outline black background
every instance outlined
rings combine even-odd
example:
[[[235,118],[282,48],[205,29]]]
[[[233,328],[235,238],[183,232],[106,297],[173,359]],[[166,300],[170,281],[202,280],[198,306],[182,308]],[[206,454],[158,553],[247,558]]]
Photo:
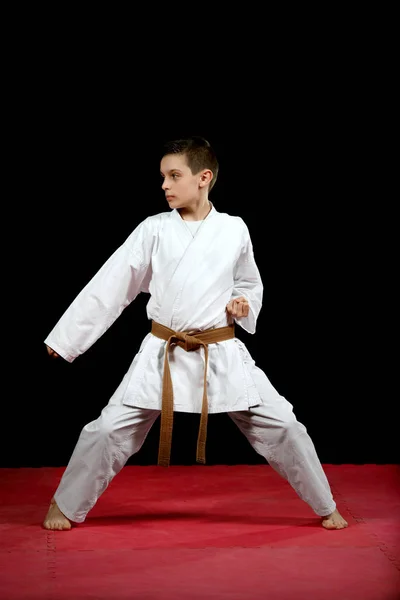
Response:
[[[391,295],[384,286],[394,278],[390,270],[390,214],[382,226],[383,199],[377,192],[377,169],[382,168],[380,129],[384,117],[378,95],[372,96],[365,69],[350,56],[342,69],[330,52],[304,62],[296,54],[278,54],[268,66],[244,77],[242,69],[204,71],[198,66],[143,65],[139,59],[120,63],[103,52],[85,47],[83,52],[60,47],[53,53],[38,41],[34,59],[25,54],[11,124],[16,129],[11,150],[17,174],[11,207],[16,216],[3,221],[4,232],[12,236],[7,255],[13,258],[8,287],[12,290],[3,313],[9,359],[4,370],[5,416],[1,467],[66,465],[83,425],[96,418],[121,380],[150,325],[144,312],[148,297],[141,293],[109,330],[86,354],[72,364],[48,358],[43,340],[81,288],[144,217],[168,210],[160,185],[159,159],[162,142],[192,134],[206,137],[215,148],[220,162],[220,176],[210,197],[219,211],[241,216],[248,225],[264,286],[264,302],[254,337],[237,327],[237,333],[278,391],[293,404],[296,417],[306,425],[323,463],[395,462],[397,428],[395,394],[389,384],[393,355],[387,352],[388,312]],[[226,415],[210,415],[207,448],[207,464],[264,463]],[[175,413],[172,464],[194,464],[199,415]],[[157,420],[140,452],[128,464],[156,464],[159,427]]]

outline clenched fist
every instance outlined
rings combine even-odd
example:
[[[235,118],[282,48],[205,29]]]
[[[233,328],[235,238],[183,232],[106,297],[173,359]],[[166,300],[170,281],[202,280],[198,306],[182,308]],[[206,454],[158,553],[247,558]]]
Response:
[[[240,297],[234,299],[229,302],[226,308],[227,312],[234,317],[238,318],[243,317],[247,317],[249,313],[249,303],[245,297]]]
[[[60,357],[59,356],[53,349],[46,345],[46,347],[48,354],[54,358]]]

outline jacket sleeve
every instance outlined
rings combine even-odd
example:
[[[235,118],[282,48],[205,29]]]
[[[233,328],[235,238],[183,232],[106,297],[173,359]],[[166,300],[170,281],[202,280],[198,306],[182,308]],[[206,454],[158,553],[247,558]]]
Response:
[[[151,258],[155,235],[155,219],[150,217],[137,226],[126,240],[109,258],[76,297],[43,342],[53,349],[68,362],[72,362],[92,346],[106,331],[123,311],[136,297],[141,292],[148,292],[148,286],[151,279]]]
[[[250,307],[249,313],[247,317],[234,318],[235,320],[243,329],[249,333],[254,334],[256,330],[256,323],[262,306],[263,290],[263,286],[261,278],[254,256],[253,248],[248,228],[243,221],[244,227],[242,241],[242,250],[236,265],[234,276],[234,287],[232,293],[231,299],[237,298],[243,296],[248,300]]]

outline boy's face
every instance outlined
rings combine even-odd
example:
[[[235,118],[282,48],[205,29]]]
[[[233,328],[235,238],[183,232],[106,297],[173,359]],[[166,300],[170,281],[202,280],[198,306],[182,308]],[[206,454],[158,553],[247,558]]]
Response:
[[[172,154],[162,157],[160,169],[163,180],[162,188],[164,191],[170,208],[175,209],[183,208],[190,205],[194,204],[199,200],[202,187],[202,171],[193,176],[191,169],[187,164],[185,155],[177,154]]]

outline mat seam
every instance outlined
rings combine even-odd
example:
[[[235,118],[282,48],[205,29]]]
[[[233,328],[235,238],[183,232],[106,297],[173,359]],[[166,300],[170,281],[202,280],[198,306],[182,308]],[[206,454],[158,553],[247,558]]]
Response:
[[[390,562],[394,565],[397,570],[400,571],[400,559],[396,555],[392,554],[390,548],[386,543],[379,539],[378,535],[370,529],[368,522],[361,516],[353,511],[349,506],[347,501],[342,493],[338,491],[336,487],[331,484],[331,488],[334,493],[335,498],[338,497],[340,498],[340,502],[344,505],[347,511],[356,522],[364,525],[366,529],[367,534],[373,539],[376,545]]]

